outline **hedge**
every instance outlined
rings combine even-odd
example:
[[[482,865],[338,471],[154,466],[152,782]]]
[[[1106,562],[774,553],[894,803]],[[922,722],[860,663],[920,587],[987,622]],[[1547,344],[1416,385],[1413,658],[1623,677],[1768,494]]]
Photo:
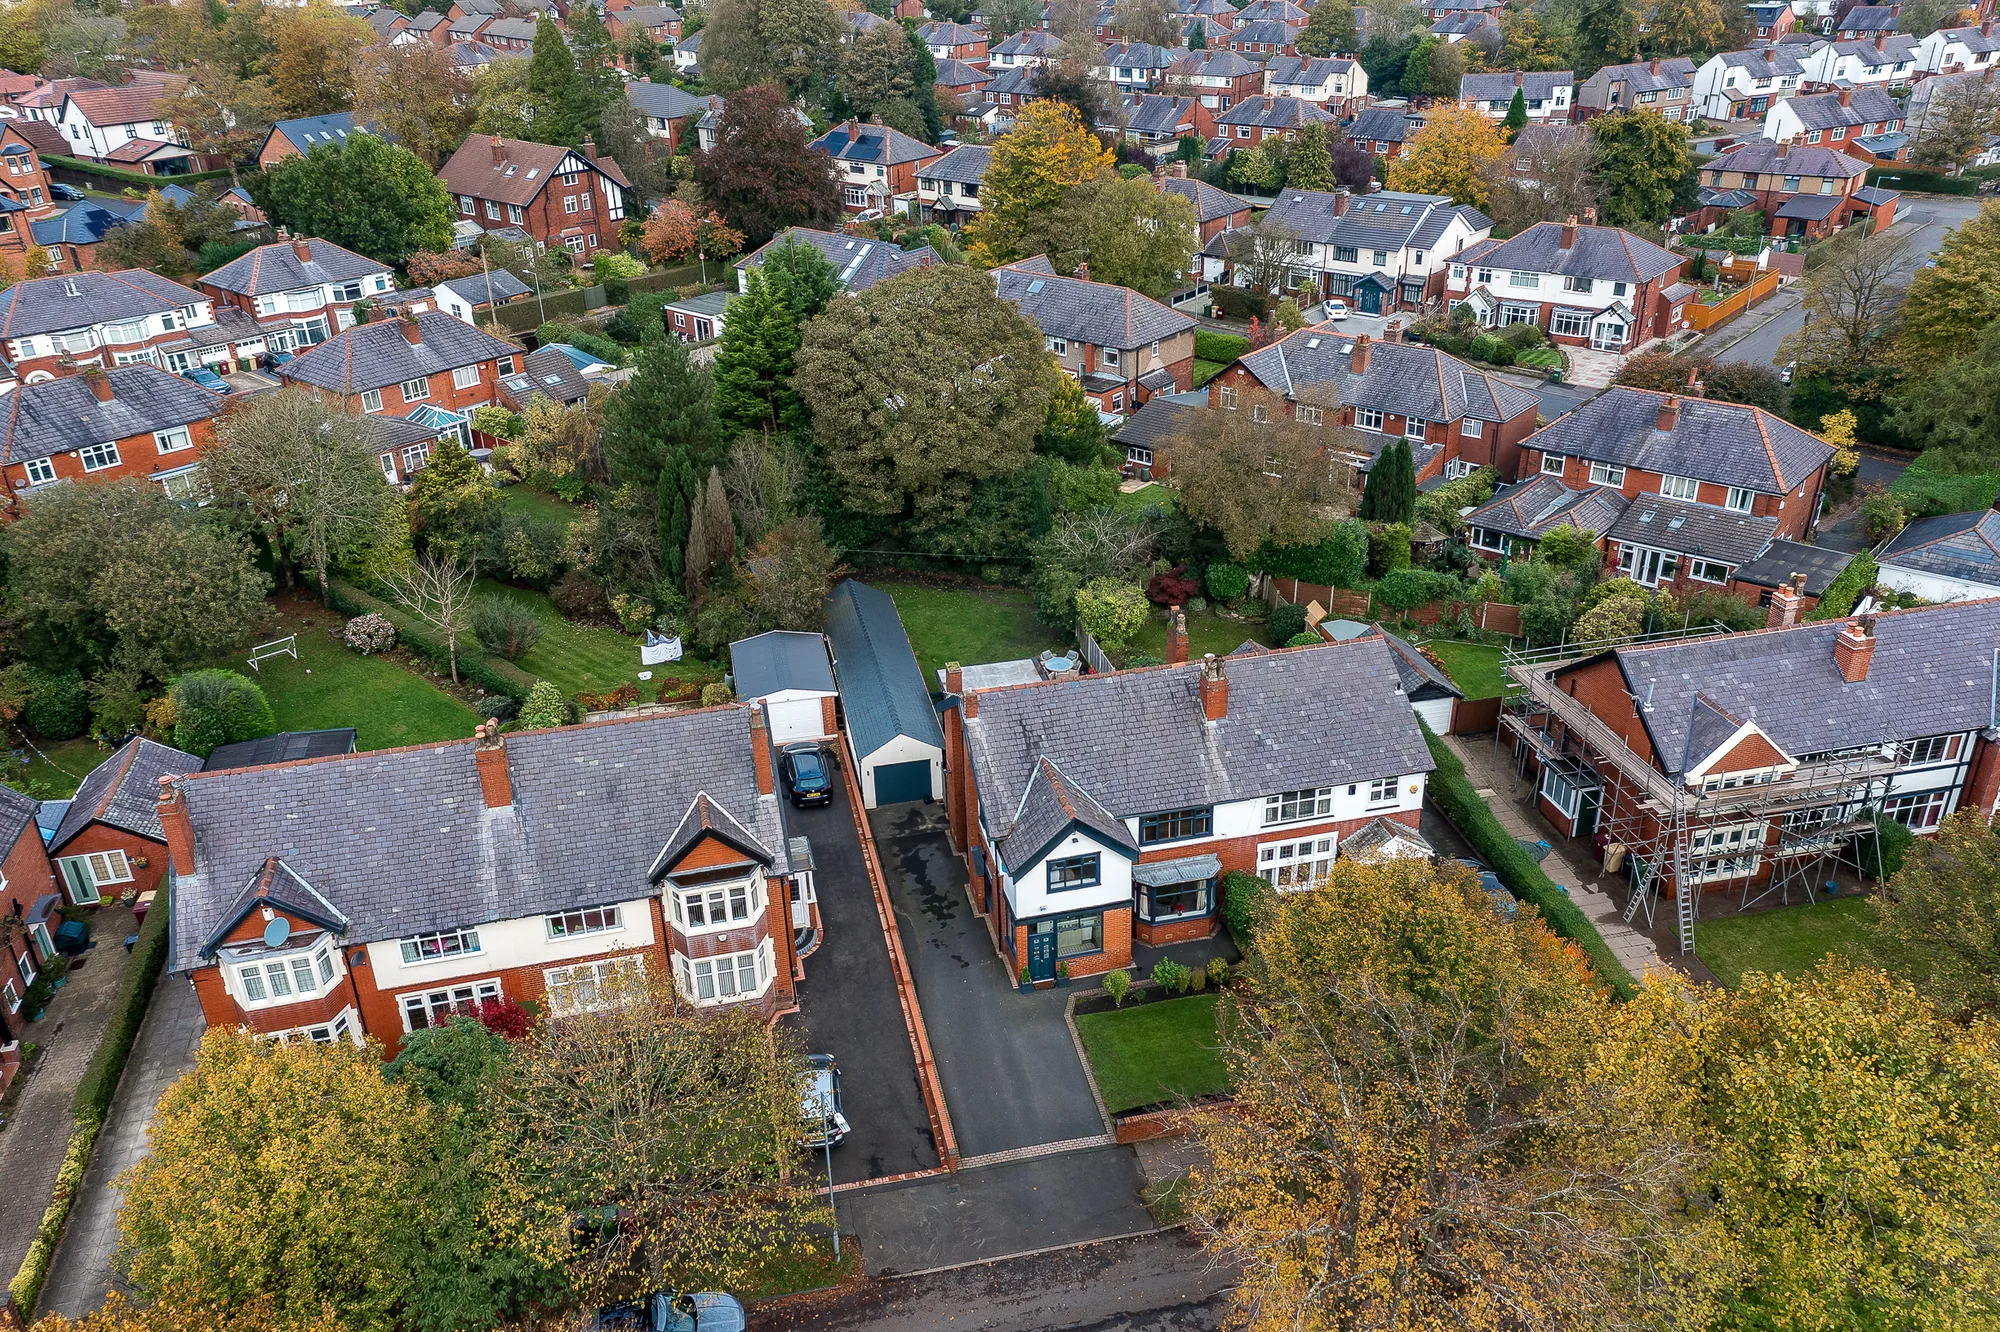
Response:
[[[399,642],[441,670],[449,670],[451,655],[443,640],[401,608],[369,594],[337,578],[328,579],[328,604],[339,613],[350,616],[373,612],[385,615],[397,627]],[[491,693],[523,700],[539,678],[506,661],[481,654],[477,648],[460,647],[457,658],[458,675]]]
[[[1878,567],[1871,554],[1865,551],[1856,555],[1840,575],[1829,584],[1818,602],[1806,617],[1809,622],[1843,618],[1849,614],[1862,595],[1875,587],[1878,575]]]
[[[105,166],[61,155],[43,153],[42,160],[46,165],[105,180],[121,190],[127,186],[149,191],[158,190],[167,185],[180,185],[184,187],[198,183],[228,178],[230,173],[225,169],[166,176],[160,176]]]
[[[1269,316],[1270,303],[1268,295],[1237,287],[1217,284],[1210,287],[1211,302],[1218,314],[1225,317],[1244,319]]]
[[[523,300],[495,308],[491,313],[492,317],[511,331],[518,333],[528,331],[545,322],[544,315],[583,315],[589,310],[585,289],[572,288],[542,296],[538,299]]]
[[[171,888],[163,885],[146,917],[114,1001],[112,1013],[90,1062],[72,1096],[73,1125],[51,1198],[20,1268],[10,1282],[9,1293],[24,1322],[30,1322],[111,1103],[166,959]]]
[[[1892,168],[1877,168],[1867,173],[1866,184],[1901,191],[1970,196],[1978,193],[1979,181],[1961,176],[1954,176],[1929,169],[1903,166]]]
[[[1249,339],[1240,336],[1198,328],[1195,333],[1195,357],[1215,362],[1226,366],[1242,357],[1250,350]]]
[[[1929,454],[1918,456],[1889,487],[1890,494],[1900,501],[1912,518],[1978,511],[1991,507],[2000,493],[2000,472],[1953,473],[1936,470]]]
[[[1428,796],[1516,897],[1536,907],[1553,932],[1578,944],[1602,978],[1622,1000],[1637,993],[1633,977],[1611,951],[1592,922],[1515,839],[1506,832],[1486,802],[1477,795],[1457,755],[1419,718],[1436,767],[1427,786]]]

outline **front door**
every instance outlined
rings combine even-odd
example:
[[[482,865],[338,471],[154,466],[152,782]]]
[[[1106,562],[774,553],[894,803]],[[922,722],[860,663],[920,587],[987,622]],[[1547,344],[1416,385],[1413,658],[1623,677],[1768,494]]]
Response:
[[[1055,958],[1056,944],[1055,925],[1051,919],[1030,924],[1028,937],[1029,949],[1028,963],[1030,979],[1037,982],[1053,980],[1055,975]]]
[[[1627,333],[1626,326],[1617,322],[1600,319],[1597,323],[1593,335],[1593,347],[1598,350],[1616,351],[1622,349],[1625,343]]]
[[[1368,314],[1381,314],[1383,307],[1383,294],[1380,288],[1371,283],[1365,283],[1358,286],[1356,294],[1361,312]]]
[[[1579,809],[1575,826],[1574,835],[1580,838],[1587,838],[1595,835],[1601,802],[1602,792],[1600,788],[1587,788],[1580,792]]]

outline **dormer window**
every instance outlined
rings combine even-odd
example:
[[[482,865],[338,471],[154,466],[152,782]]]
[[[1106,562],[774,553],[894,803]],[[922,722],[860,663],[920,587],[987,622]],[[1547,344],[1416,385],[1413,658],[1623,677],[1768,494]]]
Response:
[[[241,1002],[248,1006],[279,1004],[320,996],[333,986],[337,975],[330,940],[322,937],[314,947],[260,958],[255,961],[242,963],[233,968]]]

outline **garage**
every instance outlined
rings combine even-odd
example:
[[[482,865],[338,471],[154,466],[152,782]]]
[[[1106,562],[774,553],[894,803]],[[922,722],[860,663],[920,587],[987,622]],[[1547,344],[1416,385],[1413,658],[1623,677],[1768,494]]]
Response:
[[[1414,711],[1437,735],[1452,733],[1457,703],[1463,695],[1446,673],[1412,644],[1396,635],[1383,631],[1404,692]]]
[[[895,604],[886,592],[849,579],[834,589],[826,602],[826,640],[832,652],[833,673],[850,753],[866,807],[942,798],[944,738],[933,699],[908,640]]]
[[[779,746],[831,739],[837,734],[837,691],[824,636],[815,632],[773,631],[731,643],[731,678],[740,701],[764,704],[773,743]]]

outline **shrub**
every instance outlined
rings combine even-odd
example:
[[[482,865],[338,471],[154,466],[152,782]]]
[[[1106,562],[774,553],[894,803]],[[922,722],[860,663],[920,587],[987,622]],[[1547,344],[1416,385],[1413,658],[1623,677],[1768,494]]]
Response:
[[[587,623],[611,618],[611,609],[609,600],[600,584],[594,579],[579,571],[572,570],[559,579],[550,591],[550,596],[558,611],[565,619]]]
[[[1276,906],[1275,890],[1261,877],[1245,871],[1228,871],[1222,877],[1221,888],[1223,895],[1222,913],[1224,922],[1241,951],[1248,952],[1257,928],[1268,910]]]
[[[1886,817],[1878,811],[1872,815],[1877,835],[1874,839],[1862,838],[1859,843],[1859,863],[1863,871],[1879,883],[1892,877],[1901,869],[1908,849],[1915,840],[1915,834],[1902,824]]]
[[[1199,328],[1195,334],[1194,354],[1198,358],[1226,365],[1238,359],[1250,350],[1249,339],[1238,336]]]
[[[568,704],[560,689],[550,681],[538,681],[529,691],[520,711],[519,722],[522,729],[544,729],[562,726],[568,722]]]
[[[474,430],[511,441],[517,437],[522,425],[521,417],[504,407],[485,406],[473,409],[470,422]]]
[[[1378,577],[1408,568],[1411,562],[1411,528],[1399,523],[1392,523],[1369,534],[1369,565]]]
[[[258,684],[236,672],[218,669],[206,669],[185,673],[173,686],[176,716],[174,746],[203,758],[220,744],[271,735],[278,729],[269,703]]]
[[[1109,577],[1100,577],[1085,583],[1076,593],[1075,604],[1078,620],[1082,627],[1109,652],[1123,647],[1145,624],[1150,612],[1150,605],[1143,591],[1133,584]]]
[[[482,718],[504,723],[511,721],[518,717],[521,705],[520,700],[504,695],[495,695],[482,700],[476,710]]]
[[[1536,324],[1524,322],[1510,325],[1497,334],[1499,339],[1515,350],[1525,350],[1541,346],[1547,339],[1542,329]]]
[[[1325,641],[1318,634],[1308,631],[1303,631],[1283,640],[1282,646],[1290,648],[1294,647],[1315,646]]]
[[[656,609],[655,605],[650,598],[624,593],[618,593],[611,596],[609,604],[612,612],[622,630],[629,634],[637,635],[650,628]]]
[[[476,602],[472,618],[474,635],[485,649],[510,661],[519,661],[539,640],[543,630],[539,620],[525,605],[507,596],[486,596]]]
[[[1306,631],[1306,611],[1304,607],[1293,604],[1281,603],[1271,608],[1267,623],[1269,634],[1273,641],[1288,642]]]
[[[497,999],[489,998],[481,1000],[476,1016],[481,1025],[495,1034],[510,1039],[520,1039],[526,1036],[530,1025],[529,1013],[515,1000],[507,997]]]
[[[1237,287],[1218,284],[1210,287],[1212,303],[1218,316],[1226,318],[1246,319],[1267,316],[1270,307],[1269,295]]]
[[[1925,454],[1918,457],[1891,485],[1890,492],[1911,515],[1919,517],[1981,510],[1992,506],[2000,492],[2000,473],[1990,472],[1955,473],[1942,470],[1941,460],[1934,454]]]
[[[1580,643],[1596,643],[1634,638],[1642,631],[1647,602],[1626,597],[1613,597],[1602,602],[1579,617],[1574,626],[1574,640]]]
[[[1454,598],[1460,589],[1457,579],[1450,575],[1422,569],[1402,568],[1386,574],[1375,587],[1376,601],[1400,612],[1407,612],[1431,602]]]
[[[1132,983],[1132,973],[1126,969],[1118,969],[1106,973],[1102,982],[1104,990],[1112,997],[1115,1006],[1122,1006],[1123,999],[1128,996]]]
[[[1219,988],[1228,982],[1230,974],[1230,968],[1227,960],[1219,956],[1210,959],[1206,971],[1209,982]]]
[[[1868,541],[1875,542],[1900,530],[1909,520],[1909,514],[1897,497],[1880,486],[1865,487],[1860,504],[1860,519]]]
[[[1176,993],[1185,993],[1191,979],[1191,973],[1188,968],[1170,959],[1164,958],[1154,964],[1151,975],[1156,987]]]
[[[394,624],[386,616],[376,612],[370,612],[351,618],[342,631],[342,642],[365,657],[388,651],[395,646],[397,636]]]
[[[1473,339],[1468,350],[1473,358],[1498,366],[1512,365],[1515,361],[1515,349],[1500,338],[1491,334],[1481,334]]]
[[[1861,597],[1874,587],[1878,574],[1877,564],[1869,552],[1859,553],[1828,587],[1818,603],[1805,618],[1810,621],[1842,618],[1850,614]]]
[[[73,670],[62,672],[35,671],[29,676],[24,716],[29,728],[46,740],[67,740],[83,734],[89,722],[89,696],[81,674]]]
[[[706,707],[720,706],[733,702],[735,698],[734,691],[728,684],[718,682],[704,684],[701,691],[701,706]]]
[[[1209,565],[1205,573],[1205,581],[1208,592],[1214,599],[1225,602],[1237,600],[1247,593],[1249,584],[1249,573],[1243,566],[1231,563]]]
[[[1205,969],[1191,969],[1189,975],[1189,988],[1198,993],[1206,989],[1207,975]]]
[[[1184,606],[1200,592],[1200,583],[1188,574],[1184,565],[1173,569],[1154,574],[1146,583],[1146,596],[1153,604],[1164,606]]]

